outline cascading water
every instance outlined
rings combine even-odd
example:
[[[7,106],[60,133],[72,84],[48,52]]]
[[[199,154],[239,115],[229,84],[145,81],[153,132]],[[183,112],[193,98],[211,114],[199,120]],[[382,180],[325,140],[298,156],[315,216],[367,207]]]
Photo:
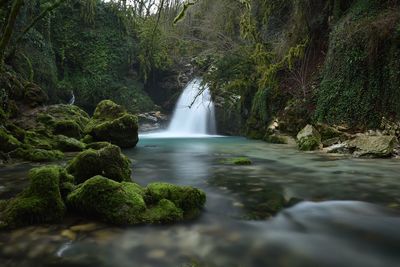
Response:
[[[204,137],[216,134],[215,107],[211,98],[211,94],[208,86],[203,84],[201,78],[195,78],[187,85],[180,97],[175,108],[171,122],[167,130],[163,132],[144,135],[150,137]]]

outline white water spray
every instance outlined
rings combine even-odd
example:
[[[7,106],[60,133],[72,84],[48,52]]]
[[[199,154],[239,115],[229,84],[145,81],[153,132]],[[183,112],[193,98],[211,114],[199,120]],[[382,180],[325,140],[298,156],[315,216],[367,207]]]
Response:
[[[142,136],[153,137],[205,137],[215,135],[216,131],[215,108],[211,98],[211,94],[208,86],[203,84],[201,79],[195,78],[187,85],[179,99],[175,108],[171,122],[167,130],[162,132],[144,135]]]

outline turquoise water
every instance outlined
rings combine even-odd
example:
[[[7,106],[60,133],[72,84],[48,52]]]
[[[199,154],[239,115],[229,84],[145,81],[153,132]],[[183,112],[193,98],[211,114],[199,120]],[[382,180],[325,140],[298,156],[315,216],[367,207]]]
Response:
[[[162,181],[199,187],[207,193],[207,204],[202,216],[193,222],[167,226],[145,226],[118,228],[100,224],[91,225],[90,229],[72,231],[75,236],[68,235],[75,226],[93,222],[78,218],[67,218],[63,225],[53,226],[38,226],[0,233],[0,266],[239,266],[400,266],[400,215],[398,211],[400,202],[400,160],[365,160],[319,153],[304,153],[285,145],[274,145],[234,137],[224,138],[170,139],[142,138],[136,149],[123,151],[132,159],[133,179],[143,185],[155,181]],[[0,168],[0,198],[9,197],[21,190],[26,184],[26,174],[30,164]],[[298,204],[286,209],[273,217],[264,209],[270,190],[283,195],[288,199],[304,200]],[[250,166],[235,166],[224,163],[225,158],[248,156],[254,163]]]

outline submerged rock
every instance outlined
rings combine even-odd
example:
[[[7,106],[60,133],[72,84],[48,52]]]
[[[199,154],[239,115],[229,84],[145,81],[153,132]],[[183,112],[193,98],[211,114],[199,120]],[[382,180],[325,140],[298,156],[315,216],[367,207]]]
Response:
[[[66,168],[68,172],[74,176],[77,183],[85,182],[88,179],[97,175],[102,175],[108,178],[119,182],[122,181],[131,181],[131,175],[130,160],[126,156],[122,154],[120,148],[114,145],[110,145],[98,150],[90,149],[82,152],[69,162]]]
[[[222,163],[232,164],[237,165],[251,165],[252,163],[252,162],[249,158],[243,157],[239,157],[237,158],[232,158],[223,160]]]
[[[138,139],[138,120],[136,116],[128,113],[120,106],[109,100],[104,100],[98,104],[91,122],[87,126],[85,131],[96,141],[106,141],[124,148],[132,147],[136,146]]]
[[[40,223],[53,223],[60,222],[64,216],[66,209],[61,196],[60,189],[60,184],[66,181],[69,177],[63,168],[56,166],[48,166],[39,168],[32,169],[29,173],[30,184],[28,188],[21,193],[16,197],[2,204],[2,209],[0,209],[0,224],[7,228],[11,228]]]
[[[355,151],[353,155],[359,157],[375,157],[379,158],[384,157],[390,157],[394,152],[395,147],[398,143],[398,139],[394,136],[375,136],[361,135],[350,141],[349,140],[348,145]]]
[[[176,207],[180,208],[183,212],[185,217],[189,217],[196,216],[200,211],[203,207],[206,201],[206,197],[205,193],[198,189],[192,187],[186,186],[179,186],[171,184],[165,183],[153,183],[148,185],[145,191],[145,197],[146,203],[154,204],[158,203],[164,199],[168,199],[174,203]],[[166,203],[163,204],[166,205]]]
[[[319,150],[322,146],[321,140],[321,136],[317,130],[311,125],[308,125],[300,131],[297,135],[297,141],[299,149],[305,151]]]

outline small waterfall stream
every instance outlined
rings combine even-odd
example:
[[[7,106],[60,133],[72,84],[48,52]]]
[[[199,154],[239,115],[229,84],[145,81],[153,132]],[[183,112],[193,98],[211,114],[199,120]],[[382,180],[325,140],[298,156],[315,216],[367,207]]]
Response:
[[[149,137],[200,137],[215,136],[217,132],[216,130],[215,109],[214,104],[212,100],[210,91],[207,85],[202,84],[202,79],[196,78],[189,83],[183,91],[176,105],[170,125],[166,131],[143,135]]]

